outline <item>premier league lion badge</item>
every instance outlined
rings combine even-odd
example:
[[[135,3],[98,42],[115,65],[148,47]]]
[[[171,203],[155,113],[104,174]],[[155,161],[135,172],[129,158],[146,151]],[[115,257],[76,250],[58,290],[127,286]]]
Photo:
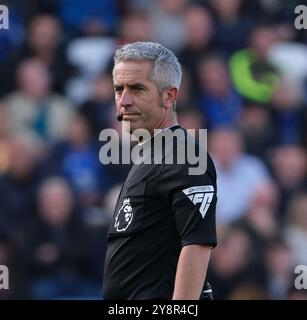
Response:
[[[123,204],[119,210],[115,218],[115,222],[114,226],[117,232],[123,232],[127,230],[133,219],[133,214],[132,207],[130,203],[130,199],[129,198],[125,198],[127,199],[124,199]]]

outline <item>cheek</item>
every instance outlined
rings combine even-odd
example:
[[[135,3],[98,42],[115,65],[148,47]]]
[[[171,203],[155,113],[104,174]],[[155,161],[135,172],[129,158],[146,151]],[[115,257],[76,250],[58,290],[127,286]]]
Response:
[[[149,121],[155,122],[155,121],[160,119],[163,115],[163,108],[155,102],[154,104],[148,105],[148,108],[146,113],[146,117],[147,117]]]
[[[120,107],[119,106],[120,98],[119,100],[118,96],[115,95],[114,99],[116,107]]]
[[[143,97],[139,97],[136,102],[136,104],[142,111],[142,118],[147,121],[154,121],[162,116],[163,114],[162,100],[158,97],[155,95],[154,96],[148,97],[148,96],[144,98]]]

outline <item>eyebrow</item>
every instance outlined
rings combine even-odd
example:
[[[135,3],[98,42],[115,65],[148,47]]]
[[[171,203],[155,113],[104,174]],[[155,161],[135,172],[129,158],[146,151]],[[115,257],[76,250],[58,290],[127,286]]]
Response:
[[[144,89],[147,87],[144,84],[140,83],[133,83],[135,84],[130,84],[126,86],[130,89],[142,88]],[[114,89],[123,89],[124,85],[120,85],[114,84]]]

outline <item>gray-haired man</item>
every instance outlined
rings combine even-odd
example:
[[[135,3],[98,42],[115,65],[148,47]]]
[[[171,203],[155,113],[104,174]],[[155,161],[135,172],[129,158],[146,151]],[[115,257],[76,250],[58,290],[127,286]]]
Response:
[[[211,251],[216,244],[215,210],[216,204],[216,174],[213,162],[205,151],[207,170],[202,175],[189,175],[187,163],[180,163],[169,164],[164,161],[159,164],[134,164],[121,190],[108,235],[108,248],[104,273],[104,299],[168,299],[195,300],[200,299],[204,284]],[[159,134],[154,135],[155,129],[183,131],[186,144],[186,131],[178,125],[175,108],[176,100],[181,80],[182,71],[179,62],[173,53],[159,44],[148,42],[139,42],[123,46],[115,52],[113,78],[118,119],[123,121],[123,125],[129,125],[130,134],[137,129],[147,129],[152,138],[142,143],[153,144]],[[177,142],[172,147],[173,151],[180,147]]]

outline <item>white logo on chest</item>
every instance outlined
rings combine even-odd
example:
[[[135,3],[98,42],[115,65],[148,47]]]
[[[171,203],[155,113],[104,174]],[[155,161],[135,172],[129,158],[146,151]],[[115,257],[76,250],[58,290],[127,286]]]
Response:
[[[115,227],[116,231],[121,232],[126,231],[126,230],[129,226],[131,223],[133,219],[133,214],[132,207],[130,204],[130,200],[131,199],[127,198],[125,200],[124,198],[123,204],[119,210],[115,218],[114,229]]]

